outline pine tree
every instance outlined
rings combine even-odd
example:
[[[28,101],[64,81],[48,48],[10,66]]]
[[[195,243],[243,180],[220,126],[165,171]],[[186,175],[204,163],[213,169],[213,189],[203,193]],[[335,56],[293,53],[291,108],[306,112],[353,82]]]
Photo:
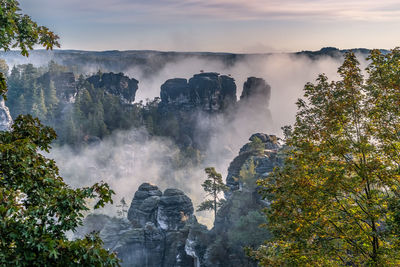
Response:
[[[23,94],[21,94],[15,102],[15,103],[13,106],[12,113],[15,119],[18,115],[24,114],[26,114],[28,113],[27,106],[25,98]]]
[[[15,118],[19,115],[22,114],[26,114],[26,106],[25,98],[23,102],[19,99],[24,96],[23,95],[24,91],[22,87],[20,74],[20,70],[18,67],[14,66],[11,71],[11,73],[7,80],[8,89],[7,96],[7,105],[10,109],[10,112],[13,118]]]
[[[217,173],[214,167],[209,167],[204,169],[207,175],[207,179],[203,182],[202,186],[204,190],[211,199],[206,200],[200,204],[197,211],[214,210],[214,218],[216,218],[217,210],[224,202],[224,200],[220,198],[219,194],[229,189],[223,182],[221,174]]]
[[[125,198],[123,198],[120,200],[120,204],[117,205],[118,208],[120,208],[117,212],[117,214],[121,217],[126,217],[128,210],[128,206],[125,200]]]
[[[253,191],[257,186],[257,180],[260,178],[256,171],[256,166],[253,158],[249,158],[241,168],[239,173],[239,177],[235,178],[235,180],[240,181],[238,182],[242,184],[242,187],[244,187],[251,191]]]
[[[56,108],[56,106],[59,102],[59,101],[54,83],[51,79],[48,86],[49,87],[45,87],[45,100],[48,111],[49,111],[53,112]]]
[[[38,119],[44,120],[46,117],[47,113],[47,109],[45,103],[45,101],[44,92],[42,88],[38,86],[36,82],[34,82],[33,85],[33,94],[30,113],[34,116],[40,118]]]

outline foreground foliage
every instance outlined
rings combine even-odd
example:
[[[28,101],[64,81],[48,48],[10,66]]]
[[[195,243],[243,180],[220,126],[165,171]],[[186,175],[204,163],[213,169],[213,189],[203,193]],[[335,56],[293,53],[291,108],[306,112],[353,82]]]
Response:
[[[0,0],[0,49],[7,51],[11,48],[17,48],[21,49],[21,54],[28,57],[29,51],[27,50],[32,50],[34,45],[37,44],[43,45],[47,49],[51,49],[56,46],[59,46],[58,37],[46,27],[37,25],[28,15],[22,14],[21,15],[18,1],[12,0]],[[0,96],[5,97],[7,90],[5,82],[4,73],[0,72]]]
[[[297,101],[298,110],[294,127],[285,129],[287,149],[284,167],[278,168],[266,179],[259,182],[263,188],[262,193],[270,202],[270,207],[266,212],[273,238],[251,254],[266,266],[336,266],[340,265],[363,266],[391,266],[400,264],[399,228],[400,224],[400,65],[400,49],[396,49],[385,55],[377,50],[372,51],[369,58],[370,64],[367,69],[368,78],[364,79],[357,60],[353,53],[346,54],[344,63],[338,70],[341,80],[330,83],[325,75],[319,75],[316,85],[310,83],[305,86],[304,99]]]
[[[94,208],[102,207],[107,203],[112,203],[111,197],[114,192],[110,190],[107,184],[100,183],[86,188],[73,189],[66,185],[60,176],[55,162],[43,156],[40,151],[49,152],[51,142],[55,139],[56,135],[53,129],[43,126],[38,119],[34,119],[31,115],[17,117],[10,132],[0,131],[0,266],[119,266],[118,260],[115,255],[102,248],[102,240],[96,235],[87,236],[83,239],[71,240],[67,239],[66,233],[75,229],[82,222],[83,212],[89,210],[86,203],[87,199],[99,199]],[[39,26],[26,15],[20,13],[18,0],[0,0],[0,48],[6,50],[17,47],[21,49],[21,54],[26,57],[35,44],[41,44],[47,49],[51,49],[55,46],[59,46],[56,35],[45,27]],[[2,66],[0,76],[0,99],[6,96],[7,90],[4,72],[8,69]]]
[[[72,241],[67,239],[66,232],[73,230],[82,222],[83,212],[88,210],[86,200],[98,198],[95,208],[103,207],[107,202],[112,202],[111,197],[113,193],[106,184],[96,184],[91,187],[75,189],[68,187],[58,173],[58,168],[53,160],[48,159],[38,152],[38,150],[49,151],[51,141],[55,138],[55,133],[51,128],[42,126],[38,119],[27,116],[19,116],[13,124],[12,132],[0,132],[0,239],[0,265],[17,266],[75,266],[79,265],[90,266],[110,266],[117,265],[118,261],[114,255],[103,249],[101,240],[95,235]]]

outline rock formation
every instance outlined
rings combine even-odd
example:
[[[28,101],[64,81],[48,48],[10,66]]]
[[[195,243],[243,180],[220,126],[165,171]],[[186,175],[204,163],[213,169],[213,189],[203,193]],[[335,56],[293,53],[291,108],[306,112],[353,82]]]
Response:
[[[246,126],[251,129],[259,129],[259,124],[263,122],[268,124],[272,122],[272,118],[271,113],[269,109],[269,104],[271,93],[271,89],[267,82],[263,79],[254,77],[249,77],[243,86],[243,90],[240,99],[237,104],[236,113],[240,115],[241,114],[245,114],[250,119],[246,121]]]
[[[181,229],[185,224],[191,215],[192,216],[194,211],[193,206],[191,199],[184,194],[181,190],[175,189],[166,189],[160,199],[158,207],[157,218],[157,225],[162,229],[167,231],[171,230],[175,231]]]
[[[221,111],[236,103],[236,85],[233,78],[217,73],[199,73],[201,74],[196,74],[188,81],[182,78],[168,79],[161,87],[161,106],[165,108],[171,108],[185,110],[199,110],[209,112],[214,112]]]
[[[236,102],[236,85],[233,78],[223,75],[220,76],[219,73],[201,73],[193,76],[189,81],[189,87],[191,96],[191,100],[196,106],[200,106],[202,110],[207,111],[217,111],[225,109]]]
[[[228,168],[228,174],[226,179],[226,183],[230,190],[227,194],[233,193],[232,192],[240,189],[240,183],[235,177],[239,177],[239,173],[244,164],[250,159],[253,159],[256,166],[256,171],[260,176],[260,178],[265,177],[268,173],[272,171],[275,166],[281,164],[280,159],[277,155],[277,152],[280,147],[278,143],[277,137],[273,135],[268,135],[260,133],[257,133],[252,135],[249,139],[250,142],[244,145],[240,150],[238,156],[233,159]],[[258,155],[259,151],[252,148],[251,143],[257,139],[261,140],[264,150],[262,155]]]
[[[252,185],[244,184],[240,176],[240,171],[243,167],[247,167],[253,160],[255,167],[255,172],[254,177],[259,178],[265,177],[275,166],[283,164],[278,154],[280,147],[276,136],[259,133],[252,135],[249,139],[250,142],[246,144],[241,148],[238,156],[230,164],[226,181],[230,189],[226,196],[226,202],[218,211],[214,223],[214,227],[206,234],[200,231],[196,233],[194,229],[190,234],[187,242],[190,248],[194,248],[192,254],[196,255],[197,259],[201,266],[222,266],[226,267],[243,266],[257,266],[257,263],[246,257],[243,250],[243,246],[250,245],[247,242],[251,241],[255,247],[259,245],[270,236],[266,229],[260,229],[258,225],[265,222],[254,222],[258,215],[262,219],[266,219],[260,212],[263,208],[267,207],[267,203],[258,195],[256,184]],[[242,221],[246,221],[246,218],[252,218],[243,226],[239,225]],[[258,147],[253,146],[255,141]],[[246,238],[250,240],[242,240]]]
[[[124,103],[130,104],[134,103],[136,92],[138,89],[138,82],[136,79],[130,78],[122,73],[116,74],[111,72],[109,73],[100,73],[87,78],[87,81],[92,84],[96,88],[103,88],[109,93],[116,96],[119,96]]]
[[[199,117],[206,119],[215,115],[229,113],[234,107],[236,103],[236,85],[234,79],[228,76],[217,73],[201,73],[195,75],[188,80],[181,78],[169,79],[162,85],[160,94],[161,98],[158,111],[162,119],[160,124],[160,128],[165,129],[173,129],[171,134],[179,145],[186,147],[192,146],[197,149],[202,150],[206,148],[210,135],[211,129],[204,129],[199,127]]]
[[[122,260],[122,266],[164,267],[177,266],[185,267],[216,266],[232,267],[241,266],[257,266],[257,263],[246,257],[242,248],[250,242],[256,247],[269,237],[268,230],[258,228],[265,218],[260,211],[269,205],[257,193],[257,186],[244,183],[240,176],[240,170],[249,165],[252,160],[255,164],[255,172],[254,177],[265,177],[275,166],[283,164],[278,154],[280,147],[276,136],[259,133],[250,136],[250,141],[241,148],[238,156],[233,160],[228,169],[227,184],[230,188],[225,204],[219,209],[212,229],[208,231],[205,226],[198,223],[195,216],[192,201],[181,190],[169,188],[163,192],[155,185],[144,183],[140,185],[134,196],[129,209],[127,218],[114,218],[104,215],[90,215],[85,220],[84,226],[78,230],[76,235],[80,237],[94,230],[99,232],[106,248],[115,251]]]
[[[264,79],[253,77],[249,77],[243,86],[243,90],[240,99],[242,101],[253,98],[259,100],[261,105],[262,104],[268,106],[270,98],[271,93],[271,89]]]
[[[101,73],[93,75],[86,79],[90,83],[96,88],[103,88],[108,93],[119,97],[123,103],[127,103],[130,104],[134,102],[136,93],[138,89],[138,81],[130,78],[120,73],[116,74],[111,72],[109,73]],[[50,82],[53,82],[57,93],[57,97],[64,103],[73,103],[78,90],[78,85],[73,72],[47,72],[36,80],[45,86],[49,86]]]
[[[249,77],[243,86],[243,91],[239,102],[237,101],[236,90],[236,85],[234,79],[228,76],[212,72],[196,74],[188,80],[181,78],[169,79],[161,86],[159,112],[161,118],[160,129],[173,129],[171,135],[179,145],[186,147],[191,146],[196,149],[203,150],[208,148],[209,140],[212,132],[215,132],[215,126],[213,121],[217,116],[228,123],[237,120],[243,120],[244,116],[252,119],[246,119],[247,128],[260,129],[260,123],[268,124],[271,120],[271,115],[268,107],[271,91],[270,86],[262,78]]]
[[[12,119],[9,110],[5,104],[3,99],[0,95],[0,131],[6,131],[10,130],[12,123]]]
[[[186,253],[186,242],[191,226],[199,225],[193,213],[194,212],[192,201],[181,190],[175,189],[166,189],[163,194],[157,186],[147,183],[143,183],[138,189],[135,194],[128,212],[128,218],[114,218],[104,215],[91,215],[86,218],[83,227],[79,229],[77,236],[81,236],[94,230],[99,231],[100,235],[104,242],[105,247],[117,252],[118,256],[123,260],[122,266],[159,267],[165,267],[174,266],[179,267],[194,266],[195,260],[193,256]]]
[[[188,109],[192,108],[192,104],[191,104],[189,87],[186,79],[182,78],[173,78],[175,79],[170,79],[165,82],[161,87],[160,94],[162,105],[176,106],[175,107],[184,109]]]
[[[135,194],[130,207],[128,211],[128,220],[130,220],[135,227],[144,227],[148,221],[155,225],[157,221],[158,206],[162,193],[157,186],[147,183],[143,183],[138,189]]]

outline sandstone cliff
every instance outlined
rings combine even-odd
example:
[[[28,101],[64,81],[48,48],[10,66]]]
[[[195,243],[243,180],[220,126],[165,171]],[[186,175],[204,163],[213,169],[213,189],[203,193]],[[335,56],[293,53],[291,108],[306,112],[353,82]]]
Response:
[[[84,227],[78,230],[78,235],[83,235],[92,231],[98,231],[104,242],[104,246],[116,252],[123,261],[123,266],[163,267],[178,266],[186,267],[213,266],[256,266],[255,262],[246,257],[243,250],[244,246],[257,246],[270,236],[267,230],[259,228],[260,224],[265,223],[265,218],[260,211],[269,205],[257,193],[257,187],[241,176],[243,169],[254,163],[254,178],[261,178],[268,174],[276,166],[282,164],[279,154],[280,144],[275,136],[258,133],[251,136],[248,143],[241,148],[239,154],[231,163],[228,171],[227,184],[231,188],[226,196],[226,203],[219,209],[212,229],[208,231],[205,226],[198,223],[194,214],[194,209],[191,199],[180,190],[171,188],[163,192],[155,185],[147,183],[140,185],[133,198],[126,218],[114,218],[104,215],[91,215],[86,218]]]

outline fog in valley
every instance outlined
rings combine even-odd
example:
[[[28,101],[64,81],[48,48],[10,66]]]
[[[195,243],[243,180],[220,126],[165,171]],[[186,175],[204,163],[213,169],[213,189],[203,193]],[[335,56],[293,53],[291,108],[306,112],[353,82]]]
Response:
[[[312,59],[304,55],[286,54],[273,54],[269,55],[249,55],[229,66],[218,60],[210,60],[194,56],[167,63],[157,73],[148,73],[140,67],[131,67],[123,73],[140,81],[135,102],[151,100],[160,96],[160,87],[168,78],[190,78],[195,74],[201,72],[216,72],[234,77],[237,87],[237,98],[241,95],[243,84],[247,78],[252,76],[264,79],[271,87],[271,98],[268,104],[272,120],[263,113],[255,111],[251,104],[243,107],[233,119],[225,115],[205,116],[199,113],[196,126],[203,131],[209,132],[211,137],[207,143],[203,163],[182,168],[176,168],[172,165],[173,159],[180,153],[178,148],[170,139],[150,136],[145,129],[134,129],[116,132],[99,143],[87,146],[77,151],[67,146],[54,147],[49,156],[55,159],[60,169],[61,175],[69,185],[76,187],[87,186],[99,181],[106,181],[116,193],[113,206],[109,205],[103,210],[97,212],[115,213],[120,199],[125,198],[129,206],[132,198],[139,185],[146,181],[158,185],[163,191],[167,188],[180,188],[193,200],[194,207],[198,206],[205,196],[201,186],[205,178],[204,167],[213,166],[226,178],[228,165],[253,133],[260,132],[282,136],[281,127],[293,123],[296,111],[295,101],[302,95],[302,89],[307,82],[314,82],[319,73],[325,73],[332,81],[338,78],[337,69],[342,61],[342,57],[324,56]],[[203,212],[198,215],[200,221],[208,225],[213,224],[209,214]],[[100,67],[93,65],[87,65],[86,73],[95,73]],[[41,64],[47,61],[33,56],[34,63]],[[359,55],[363,69],[367,62]]]

